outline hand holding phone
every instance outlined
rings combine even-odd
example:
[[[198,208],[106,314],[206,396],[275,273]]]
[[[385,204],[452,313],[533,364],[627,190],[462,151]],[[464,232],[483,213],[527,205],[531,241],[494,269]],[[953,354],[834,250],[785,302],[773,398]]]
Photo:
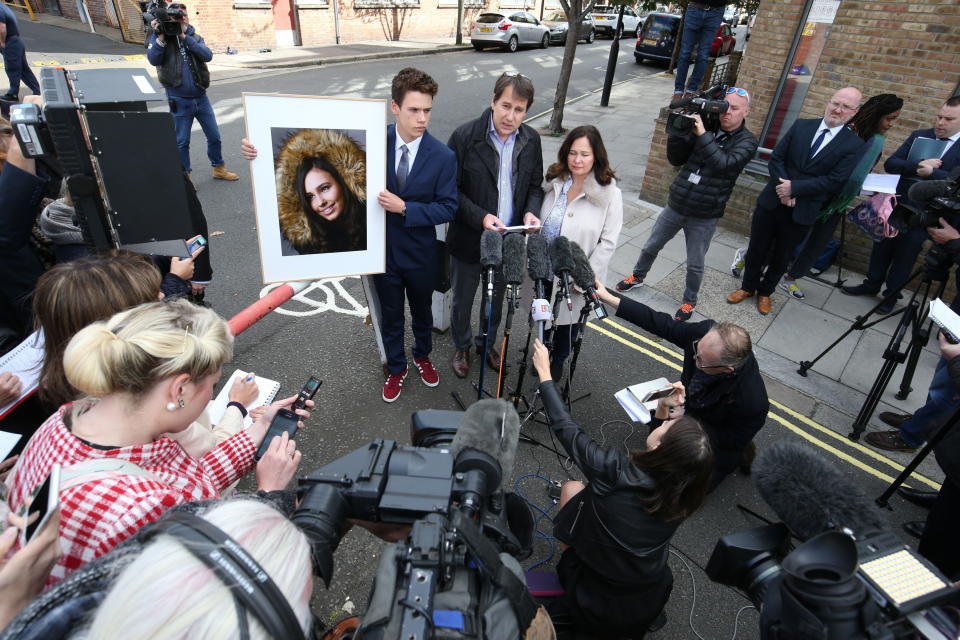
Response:
[[[265,455],[270,446],[271,440],[285,432],[291,440],[296,433],[300,417],[296,412],[305,408],[308,400],[312,399],[323,382],[312,376],[304,385],[290,409],[279,409],[274,416],[268,429],[256,453],[255,458],[258,462]]]
[[[677,388],[671,385],[647,393],[643,398],[644,403],[672,396],[673,394],[677,392]]]
[[[33,490],[27,498],[19,515],[23,518],[23,524],[20,530],[20,543],[23,548],[36,537],[47,526],[53,514],[58,511],[60,490],[61,464],[54,464],[49,475],[40,485]]]

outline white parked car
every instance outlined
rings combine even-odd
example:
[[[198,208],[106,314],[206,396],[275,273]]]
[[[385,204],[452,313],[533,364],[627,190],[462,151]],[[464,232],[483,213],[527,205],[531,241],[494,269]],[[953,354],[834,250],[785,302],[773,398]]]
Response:
[[[548,48],[550,41],[550,29],[541,23],[533,14],[523,11],[513,12],[484,12],[479,15],[470,32],[471,43],[475,50],[479,51],[487,47],[495,47],[504,48],[511,52],[515,52],[520,46],[538,46],[542,48]]]
[[[614,37],[619,15],[619,5],[596,5],[593,10],[592,15],[595,31],[599,35]],[[630,6],[624,8],[623,23],[623,29],[620,36],[629,35],[635,37],[642,22],[642,17]]]

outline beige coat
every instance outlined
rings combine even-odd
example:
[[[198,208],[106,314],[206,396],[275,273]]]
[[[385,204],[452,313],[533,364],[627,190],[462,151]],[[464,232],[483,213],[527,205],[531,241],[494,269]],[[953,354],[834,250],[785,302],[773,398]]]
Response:
[[[605,281],[609,263],[617,246],[617,241],[622,227],[623,211],[622,195],[614,180],[607,186],[599,185],[592,173],[585,179],[584,190],[572,202],[568,201],[561,229],[561,235],[578,244],[585,252],[596,277],[601,283]],[[560,177],[549,181],[539,218],[545,221],[552,211],[566,178]],[[561,325],[576,322],[584,305],[583,297],[579,292],[572,297],[573,311],[569,311],[563,302],[558,313],[557,323]]]

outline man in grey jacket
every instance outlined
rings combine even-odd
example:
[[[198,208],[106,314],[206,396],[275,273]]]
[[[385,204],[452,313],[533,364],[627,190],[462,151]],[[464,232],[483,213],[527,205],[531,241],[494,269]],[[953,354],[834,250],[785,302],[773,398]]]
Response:
[[[699,115],[691,116],[694,121],[692,132],[684,136],[668,135],[667,154],[670,164],[682,167],[670,188],[668,204],[660,213],[631,274],[615,286],[618,291],[625,292],[642,285],[659,252],[682,229],[684,233],[687,252],[686,286],[680,307],[673,318],[677,321],[687,321],[692,315],[703,276],[705,256],[719,219],[739,175],[755,153],[758,146],[757,137],[745,127],[744,121],[750,110],[750,94],[744,89],[730,87],[725,97],[729,109],[720,116],[720,128],[715,132],[707,131]]]

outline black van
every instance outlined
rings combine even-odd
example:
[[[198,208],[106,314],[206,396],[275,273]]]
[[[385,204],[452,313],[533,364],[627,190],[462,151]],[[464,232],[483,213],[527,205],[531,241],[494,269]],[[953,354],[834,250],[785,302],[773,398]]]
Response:
[[[638,33],[634,56],[637,63],[642,63],[644,59],[649,59],[667,62],[671,59],[676,39],[679,35],[678,31],[681,19],[680,15],[656,12],[649,14]]]

